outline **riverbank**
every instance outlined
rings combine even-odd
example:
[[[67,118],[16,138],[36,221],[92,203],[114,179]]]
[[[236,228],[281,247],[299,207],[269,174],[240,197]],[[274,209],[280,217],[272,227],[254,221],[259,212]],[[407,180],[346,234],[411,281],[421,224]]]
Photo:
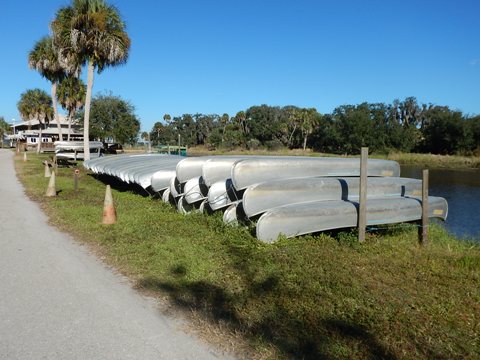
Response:
[[[138,288],[156,297],[167,297],[173,306],[190,314],[196,321],[196,329],[210,340],[248,353],[248,358],[292,358],[307,359],[332,358],[480,358],[479,330],[480,308],[480,247],[456,240],[439,227],[432,225],[430,245],[421,248],[417,241],[417,228],[410,226],[389,227],[378,232],[369,233],[365,244],[359,245],[351,232],[282,240],[272,246],[259,243],[246,228],[234,228],[223,224],[220,216],[208,216],[200,214],[182,215],[161,201],[140,195],[108,178],[96,178],[81,169],[78,192],[73,191],[73,169],[59,169],[57,179],[57,198],[43,197],[48,181],[43,174],[42,156],[30,154],[26,163],[16,156],[17,173],[30,197],[41,203],[53,223],[92,247],[110,264],[131,278]],[[111,183],[118,216],[118,223],[109,227],[101,225],[105,183]]]
[[[480,157],[474,156],[441,155],[429,154],[405,153],[391,153],[387,155],[379,154],[371,154],[370,156],[374,158],[393,160],[398,162],[403,165],[415,165],[427,168],[480,168]],[[245,150],[241,149],[229,151],[210,151],[204,147],[195,147],[187,149],[190,156],[213,155],[233,155],[237,154],[248,155],[271,155],[294,156],[340,156],[338,155],[328,154],[315,152],[309,149],[305,151],[301,149],[284,149],[276,151],[264,150]]]
[[[409,153],[391,153],[384,158],[396,161],[403,165],[415,165],[427,168],[439,168],[452,169],[456,168],[460,169],[465,168],[480,169],[480,157],[476,156],[472,156],[466,157],[467,156],[447,155],[421,154]]]

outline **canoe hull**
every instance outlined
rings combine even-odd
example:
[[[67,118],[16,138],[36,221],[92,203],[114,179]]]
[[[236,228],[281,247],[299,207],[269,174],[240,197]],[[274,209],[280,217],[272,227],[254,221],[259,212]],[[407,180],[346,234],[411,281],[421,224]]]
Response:
[[[312,201],[347,200],[358,200],[359,194],[359,177],[346,178],[319,177],[317,178],[308,178],[276,180],[258,184],[247,188],[243,195],[242,199],[244,212],[248,217],[252,217],[279,206],[289,205],[288,204]],[[373,198],[398,196],[420,196],[422,187],[421,181],[416,179],[389,177],[371,177],[367,179],[367,198]]]
[[[356,158],[325,158],[303,157],[279,157],[277,158],[267,158],[239,160],[232,167],[232,178],[233,186],[238,190],[244,189],[252,185],[268,181],[291,178],[317,177],[321,176],[332,177],[340,177],[359,176],[360,172],[360,159]],[[384,160],[372,159],[368,161],[367,172],[369,176],[389,176],[398,177],[400,174],[400,168],[398,163],[394,161]]]
[[[270,210],[263,214],[257,222],[256,233],[259,240],[269,243],[276,241],[281,234],[287,237],[293,237],[306,234],[335,229],[353,227],[357,226],[358,216],[358,202],[338,200],[340,201],[319,201],[288,205]],[[389,224],[419,220],[422,212],[421,200],[417,198],[384,198],[367,200],[367,225]],[[438,197],[429,197],[429,216],[445,220],[448,213],[448,206],[445,199]]]

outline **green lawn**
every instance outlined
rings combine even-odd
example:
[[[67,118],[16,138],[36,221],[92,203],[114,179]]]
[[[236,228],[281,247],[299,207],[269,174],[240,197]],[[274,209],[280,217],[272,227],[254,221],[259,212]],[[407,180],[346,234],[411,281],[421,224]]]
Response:
[[[108,178],[97,179],[81,168],[79,192],[73,192],[73,169],[60,169],[57,178],[57,198],[43,197],[48,183],[41,162],[44,156],[29,155],[29,161],[24,163],[21,156],[16,157],[17,171],[30,196],[41,203],[53,223],[73,234],[80,240],[98,248],[107,261],[132,278],[138,287],[160,297],[167,296],[174,305],[193,312],[206,326],[241,335],[252,349],[248,356],[259,359],[276,358],[316,359],[323,358],[398,358],[425,359],[480,358],[480,246],[460,241],[448,235],[439,226],[432,226],[429,245],[421,248],[417,242],[417,229],[413,226],[397,226],[375,233],[368,233],[366,244],[358,245],[352,232],[281,240],[273,245],[265,245],[256,240],[247,228],[234,228],[223,224],[220,216],[208,216],[200,214],[182,215],[161,201],[133,192]],[[111,183],[119,222],[112,226],[101,225],[103,201],[106,183]]]

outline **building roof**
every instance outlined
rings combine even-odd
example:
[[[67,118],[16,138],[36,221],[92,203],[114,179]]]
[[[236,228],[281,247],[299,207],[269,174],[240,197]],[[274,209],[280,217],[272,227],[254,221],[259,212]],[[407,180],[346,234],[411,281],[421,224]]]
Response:
[[[11,128],[16,127],[14,128],[38,126],[40,122],[39,121],[38,119],[30,119],[32,120],[23,121],[19,123],[13,124],[10,126]],[[59,114],[58,114],[60,125],[68,125],[68,120],[65,115]],[[54,125],[57,126],[57,120],[53,120],[49,122],[50,125]],[[76,125],[75,124],[72,120],[72,125]]]
[[[42,136],[45,135],[59,135],[59,133],[58,128],[54,127],[50,128],[44,129],[42,131]],[[28,136],[38,136],[39,132],[38,130],[24,130],[26,131],[21,131],[21,134]],[[78,129],[71,128],[70,133],[70,135],[76,135],[83,136],[83,132],[76,130]],[[62,129],[62,135],[67,135],[68,133],[68,129]]]

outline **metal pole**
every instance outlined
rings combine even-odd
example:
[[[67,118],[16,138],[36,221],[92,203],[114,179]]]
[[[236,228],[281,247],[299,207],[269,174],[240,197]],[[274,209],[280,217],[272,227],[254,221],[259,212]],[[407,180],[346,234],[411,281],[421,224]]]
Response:
[[[428,191],[429,183],[429,170],[424,168],[422,175],[422,212],[421,227],[419,230],[419,235],[420,244],[425,245],[428,243],[428,238],[429,216]]]
[[[358,238],[359,242],[364,242],[366,235],[366,210],[367,188],[367,171],[368,151],[368,147],[361,147],[360,172],[360,177],[359,200],[358,225]]]
[[[178,134],[178,155],[180,155],[180,150],[181,140],[181,136],[182,135]]]

